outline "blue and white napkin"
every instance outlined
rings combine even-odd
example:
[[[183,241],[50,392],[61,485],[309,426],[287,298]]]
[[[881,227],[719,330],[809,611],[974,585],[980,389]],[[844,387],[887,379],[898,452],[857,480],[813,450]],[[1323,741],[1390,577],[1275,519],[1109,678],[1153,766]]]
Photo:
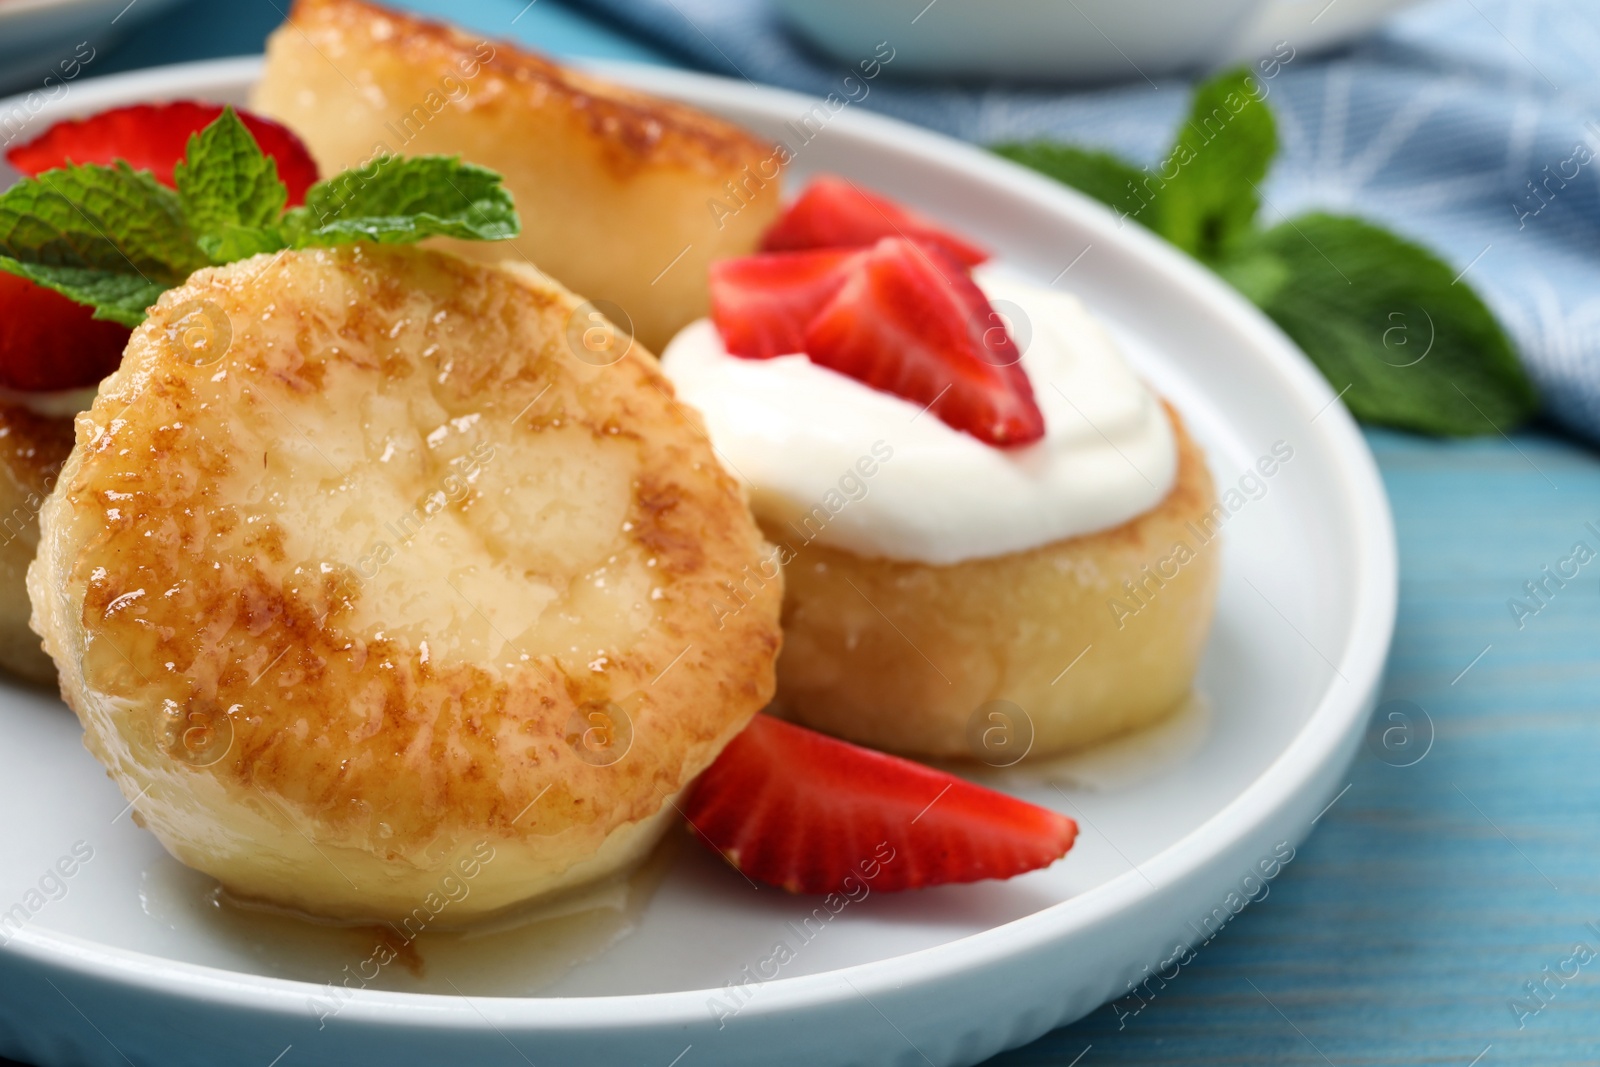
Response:
[[[1600,0],[1436,0],[1395,17],[1382,30],[1350,49],[1323,58],[1297,54],[1268,84],[1283,147],[1267,187],[1264,222],[1316,208],[1369,217],[1434,249],[1465,275],[1509,329],[1554,421],[1592,442],[1600,444]],[[1158,161],[1188,104],[1188,87],[1180,80],[1147,81],[1132,71],[1127,84],[1099,89],[935,83],[878,77],[859,104],[981,144],[1046,135],[1118,152],[1145,164]],[[767,0],[573,0],[650,38],[705,69],[819,95],[839,89],[848,66],[828,60],[790,35]]]

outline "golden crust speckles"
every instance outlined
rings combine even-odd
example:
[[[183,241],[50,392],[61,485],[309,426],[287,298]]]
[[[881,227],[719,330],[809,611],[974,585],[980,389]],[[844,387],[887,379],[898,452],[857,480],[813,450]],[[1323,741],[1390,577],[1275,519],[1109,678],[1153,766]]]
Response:
[[[268,40],[266,64],[251,107],[288,125],[302,137],[325,174],[361,164],[380,154],[449,154],[498,171],[517,202],[523,233],[508,242],[446,244],[464,257],[528,261],[597,303],[655,349],[708,308],[707,267],[713,260],[750,253],[780,208],[780,170],[789,153],[722,119],[570,69],[504,41],[489,40],[356,0],[298,0],[287,23]]]
[[[626,838],[689,781],[770,695],[778,639],[775,596],[722,626],[710,607],[718,583],[759,557],[763,545],[738,490],[642,349],[604,368],[580,361],[566,345],[566,318],[579,301],[532,270],[480,266],[415,248],[292,253],[202,272],[163,299],[79,429],[79,446],[46,515],[46,548],[32,578],[38,619],[93,748],[131,795],[155,783],[139,806],[147,823],[180,858],[215,874],[237,892],[319,912],[360,917],[400,912],[447,858],[481,838],[513,857],[485,876],[471,910],[488,910],[569,882],[614,834]],[[573,734],[590,710],[621,707],[632,739],[625,758],[595,761]],[[232,337],[211,363],[195,324]],[[285,829],[314,841],[329,857],[306,852]]]
[[[619,172],[667,164],[708,171],[766,157],[772,148],[739,127],[699,111],[589,76],[502,40],[490,42],[456,28],[357,0],[297,0],[290,11],[289,25],[335,57],[347,50],[377,47],[392,49],[398,60],[427,69],[454,69],[480,82],[474,86],[478,107],[562,108],[584,124]]]

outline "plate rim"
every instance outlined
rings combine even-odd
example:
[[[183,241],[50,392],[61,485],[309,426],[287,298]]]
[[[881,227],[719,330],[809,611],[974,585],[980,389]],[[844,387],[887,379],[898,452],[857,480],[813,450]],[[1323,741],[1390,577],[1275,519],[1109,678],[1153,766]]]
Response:
[[[1398,555],[1391,512],[1375,459],[1349,412],[1305,356],[1270,320],[1205,268],[1140,227],[1120,227],[1111,211],[1079,193],[964,142],[883,115],[854,109],[833,119],[918,154],[933,150],[986,180],[1049,202],[1107,242],[1132,244],[1134,252],[1160,262],[1163,280],[1208,305],[1233,328],[1245,334],[1302,407],[1325,444],[1355,531],[1353,609],[1336,670],[1346,684],[1325,687],[1301,730],[1239,794],[1187,834],[1135,868],[1035,913],[936,946],[829,971],[765,981],[745,1015],[782,1014],[876,992],[898,992],[976,971],[1073,934],[1158,898],[1288,807],[1330,760],[1338,759],[1358,720],[1365,720],[1387,659],[1398,607]],[[339,1020],[356,1025],[386,1024],[403,1014],[409,1027],[480,1030],[486,1021],[554,1032],[618,1026],[621,1016],[629,1027],[704,1021],[706,998],[723,991],[718,987],[608,996],[459,998],[442,994],[358,989],[341,1005]],[[30,926],[0,949],[0,965],[8,954],[149,992],[258,1012],[303,1016],[306,997],[327,986],[186,962]],[[254,55],[175,64],[83,79],[71,93],[34,114],[40,120],[129,101],[249,84],[259,77],[264,57]],[[562,57],[567,63],[667,97],[735,92],[748,99],[804,111],[816,97],[709,74],[635,62]]]

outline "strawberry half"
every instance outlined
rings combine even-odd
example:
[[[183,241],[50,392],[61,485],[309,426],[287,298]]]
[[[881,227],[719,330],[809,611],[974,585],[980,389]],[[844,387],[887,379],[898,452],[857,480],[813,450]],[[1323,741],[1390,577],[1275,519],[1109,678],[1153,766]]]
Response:
[[[764,236],[762,250],[768,252],[834,247],[867,247],[886,237],[904,237],[937,247],[970,268],[989,259],[989,253],[924,216],[878,194],[867,192],[848,180],[833,175],[818,175]]]
[[[728,352],[745,358],[764,359],[803,351],[807,325],[845,282],[848,268],[861,253],[846,248],[765,254],[717,261],[710,265],[709,280],[712,316]]]
[[[1017,446],[1043,438],[1045,423],[1006,325],[961,264],[934,248],[901,238],[887,238],[863,255],[832,300],[817,314],[807,329],[804,350],[812,361],[913,402],[927,405],[943,422],[994,446]]]
[[[0,272],[0,386],[19,391],[56,390],[92,386],[118,367],[131,330],[117,323],[92,319],[92,309],[14,274]]]
[[[1069,851],[1078,831],[1072,819],[914,762],[862,748],[761,713],[729,745],[696,784],[683,809],[692,828],[703,841],[750,878],[797,893],[832,893],[852,889],[852,879],[882,892],[1009,877],[1050,865]]]
[[[173,169],[184,158],[188,139],[222,114],[223,106],[189,100],[157,105],[137,105],[106,110],[84,119],[57,123],[35,140],[11,148],[5,156],[13,168],[30,177],[68,163],[109,165],[120,158],[137,170],[148,169],[163,185],[174,186]],[[279,177],[287,187],[289,207],[302,203],[306,189],[318,179],[317,166],[299,137],[279,123],[236,108],[236,112],[264,153],[276,161]]]

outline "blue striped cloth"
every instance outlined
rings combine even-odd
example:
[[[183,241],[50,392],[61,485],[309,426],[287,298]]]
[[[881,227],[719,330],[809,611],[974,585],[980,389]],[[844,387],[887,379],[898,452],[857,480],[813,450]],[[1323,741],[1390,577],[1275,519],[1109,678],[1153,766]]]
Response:
[[[1265,223],[1315,208],[1370,217],[1434,249],[1464,274],[1509,329],[1554,421],[1600,444],[1600,121],[1600,0],[1437,0],[1399,15],[1357,46],[1329,56],[1296,55],[1268,84],[1282,140],[1282,153],[1266,187]],[[859,104],[981,144],[1045,135],[1114,151],[1144,163],[1157,162],[1187,106],[1187,87],[1182,81],[1140,79],[1087,92],[1035,86],[978,86],[895,80],[877,78]],[[845,92],[846,64],[831,62],[789,35],[766,0],[572,0],[631,28],[708,70],[820,95]]]

